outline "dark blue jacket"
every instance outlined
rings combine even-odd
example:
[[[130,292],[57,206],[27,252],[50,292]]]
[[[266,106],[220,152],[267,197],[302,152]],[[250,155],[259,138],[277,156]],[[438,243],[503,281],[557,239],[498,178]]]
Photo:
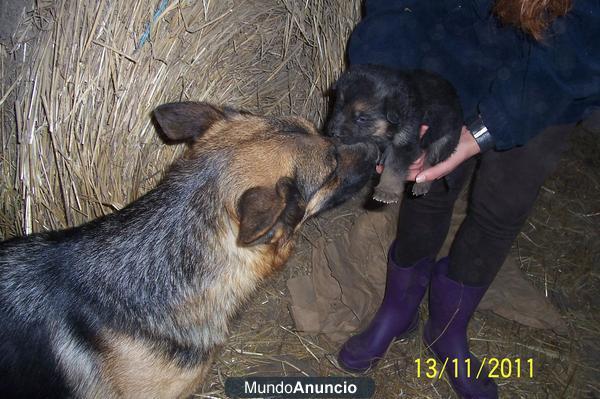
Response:
[[[366,0],[365,16],[351,35],[348,46],[348,57],[351,64],[373,63],[399,68],[421,68],[439,73],[454,84],[460,96],[466,120],[474,117],[479,113],[495,140],[497,150],[507,149],[523,144],[549,125],[577,122],[595,107],[600,106],[600,1],[588,0],[574,0],[572,10],[564,17],[558,18],[549,29],[544,43],[537,43],[515,28],[500,25],[491,12],[492,0],[447,0],[443,1],[411,0]]]

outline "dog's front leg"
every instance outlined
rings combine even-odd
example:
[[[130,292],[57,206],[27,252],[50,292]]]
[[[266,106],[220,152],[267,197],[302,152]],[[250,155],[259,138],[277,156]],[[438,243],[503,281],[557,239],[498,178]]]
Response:
[[[403,162],[403,158],[400,153],[400,149],[392,145],[388,145],[385,150],[382,157],[384,167],[379,184],[375,187],[373,197],[377,201],[385,203],[397,203],[401,198],[404,188],[407,171],[409,165]]]

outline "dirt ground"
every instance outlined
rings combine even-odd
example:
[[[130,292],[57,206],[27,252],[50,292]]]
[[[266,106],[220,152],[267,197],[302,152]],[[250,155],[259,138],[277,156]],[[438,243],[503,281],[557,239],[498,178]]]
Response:
[[[512,255],[529,281],[555,305],[569,325],[569,334],[561,337],[550,331],[529,328],[487,312],[477,312],[470,325],[471,350],[479,356],[533,359],[533,378],[526,376],[498,379],[500,398],[600,398],[600,200],[600,133],[580,126],[572,136],[572,147],[563,159],[557,172],[544,184],[534,210],[512,248]],[[288,309],[290,301],[286,285],[287,278],[310,273],[311,240],[323,236],[333,241],[340,232],[352,225],[360,200],[355,200],[312,221],[304,228],[294,255],[283,272],[262,286],[242,313],[233,330],[231,339],[218,356],[198,398],[225,398],[223,387],[226,378],[244,376],[338,376],[349,375],[334,365],[338,344],[329,341],[323,336],[304,336],[296,332]],[[394,344],[386,357],[369,376],[376,380],[375,398],[449,398],[454,396],[446,381],[417,376],[415,360],[427,358],[419,333],[411,338]],[[425,319],[426,307],[423,303],[421,317]]]

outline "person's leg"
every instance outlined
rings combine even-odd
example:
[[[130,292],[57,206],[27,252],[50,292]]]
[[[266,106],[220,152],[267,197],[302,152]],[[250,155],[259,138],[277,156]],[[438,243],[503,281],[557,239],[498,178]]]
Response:
[[[401,69],[421,68],[439,73],[454,84],[462,83],[462,89],[458,88],[464,108],[472,111],[476,109],[476,97],[470,94],[479,86],[487,87],[485,80],[494,77],[496,72],[486,73],[483,63],[476,65],[483,51],[475,33],[474,24],[481,19],[473,9],[435,2],[395,2],[372,0],[365,4],[366,16],[354,30],[348,44],[347,52],[349,64],[376,64]],[[469,175],[474,160],[467,163],[442,181],[434,182],[428,194],[418,198],[405,197],[401,206],[397,237],[389,253],[385,296],[379,309],[366,330],[348,340],[341,349],[339,357],[340,365],[354,371],[363,370],[373,365],[384,353],[394,339],[405,335],[416,328],[418,321],[418,308],[428,286],[434,261],[448,231],[455,200]],[[444,40],[446,30],[451,31],[455,46],[459,47],[461,56]],[[466,81],[474,84],[465,86]]]
[[[464,183],[471,174],[473,161],[464,165],[445,179],[434,182],[429,192],[425,196],[413,197],[409,194],[410,190],[406,190],[400,209],[398,228],[395,242],[391,245],[388,258],[386,286],[383,302],[365,330],[349,339],[341,348],[338,358],[339,364],[347,370],[356,371],[364,371],[370,368],[383,357],[390,344],[396,339],[402,338],[415,330],[418,324],[418,308],[428,286],[435,258],[444,240],[449,228],[454,203]]]
[[[455,202],[466,182],[472,175],[476,158],[467,161],[444,179],[433,182],[429,191],[425,196],[414,197],[409,194],[405,195],[400,207],[395,245],[393,249],[393,259],[397,265],[407,267],[424,258],[430,258],[435,259],[446,238],[451,221]]]
[[[472,286],[489,285],[504,262],[514,240],[524,224],[533,206],[542,185],[547,176],[554,171],[563,153],[568,146],[567,136],[573,125],[548,128],[524,146],[503,152],[490,151],[482,155],[480,164],[475,173],[467,216],[461,226],[454,241],[449,254],[450,262],[448,274],[451,279]]]
[[[460,397],[497,398],[497,386],[483,372],[478,379],[473,371],[480,368],[480,361],[470,353],[467,336],[467,326],[482,297],[508,254],[513,241],[522,227],[532,208],[540,188],[546,178],[555,168],[567,145],[568,126],[547,129],[524,146],[504,152],[491,151],[482,155],[473,183],[467,215],[454,240],[449,256],[436,263],[430,286],[429,319],[424,330],[424,341],[436,357],[442,361],[448,359],[457,365],[446,376]]]

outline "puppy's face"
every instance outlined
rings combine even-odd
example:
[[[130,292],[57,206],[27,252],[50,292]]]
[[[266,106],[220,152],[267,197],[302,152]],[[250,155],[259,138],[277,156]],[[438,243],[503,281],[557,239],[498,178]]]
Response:
[[[402,131],[401,121],[409,102],[407,88],[403,86],[401,82],[394,78],[394,73],[384,68],[364,65],[350,67],[338,80],[333,89],[335,93],[335,100],[326,129],[329,136],[338,137],[345,141],[368,140],[374,140],[381,147],[390,143],[394,135]]]
[[[276,244],[280,246],[288,242],[303,222],[312,216],[345,200],[362,188],[370,178],[378,156],[378,148],[372,143],[343,144],[338,140],[320,136],[312,123],[300,118],[266,118],[204,103],[187,102],[160,105],[153,113],[161,129],[170,140],[187,141],[190,145],[185,157],[192,161],[205,160],[192,163],[202,167],[219,168],[217,184],[223,204],[231,218],[238,226],[237,243],[241,246],[251,246],[264,244]]]

